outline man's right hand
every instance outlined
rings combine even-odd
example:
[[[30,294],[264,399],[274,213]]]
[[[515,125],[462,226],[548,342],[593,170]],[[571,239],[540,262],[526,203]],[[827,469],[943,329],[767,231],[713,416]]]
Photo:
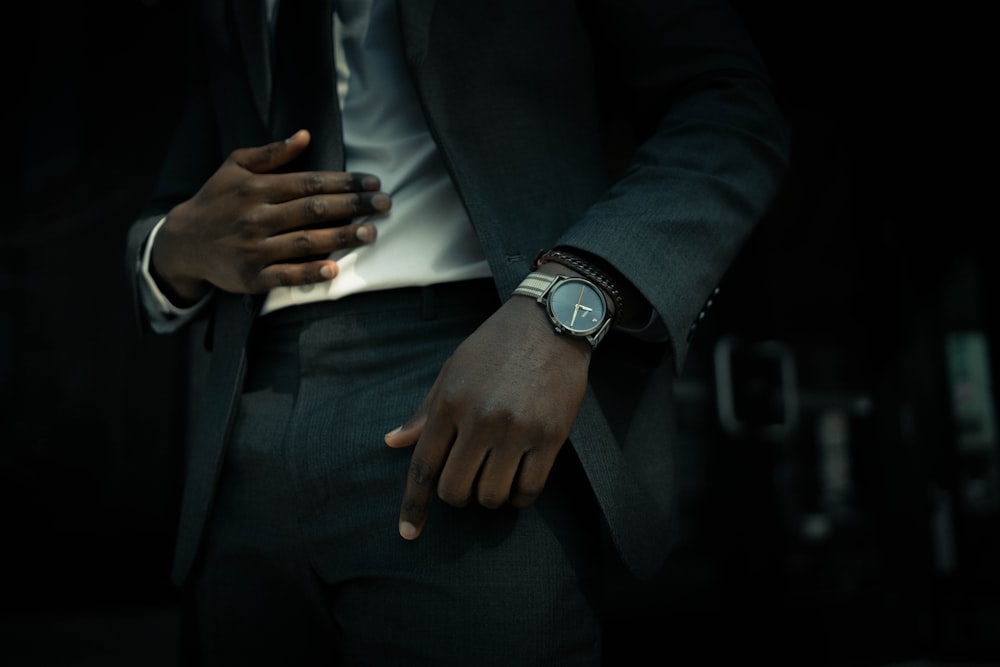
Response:
[[[373,243],[377,233],[372,221],[351,222],[357,218],[387,212],[392,204],[376,176],[359,173],[318,171],[290,173],[274,173],[299,155],[309,145],[310,134],[302,129],[288,139],[262,146],[235,150],[192,199],[173,207],[156,237],[151,256],[152,273],[161,289],[179,307],[200,300],[213,286],[234,293],[263,293],[274,287],[319,283],[337,276],[337,263],[324,257],[332,251]]]

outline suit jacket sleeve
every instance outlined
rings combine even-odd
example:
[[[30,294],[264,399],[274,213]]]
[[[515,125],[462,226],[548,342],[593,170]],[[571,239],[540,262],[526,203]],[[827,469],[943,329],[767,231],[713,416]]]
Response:
[[[599,8],[598,59],[611,100],[605,103],[612,116],[627,116],[631,127],[638,127],[637,146],[620,179],[557,242],[594,253],[621,271],[643,293],[665,325],[665,338],[672,344],[676,369],[681,369],[688,348],[688,331],[742,245],[773,200],[786,170],[789,133],[765,68],[732,8],[722,3],[608,3]]]
[[[787,165],[789,132],[766,70],[738,16],[727,3],[716,0],[588,0],[549,2],[468,3],[454,0],[399,3],[405,49],[429,123],[483,245],[501,294],[509,295],[527,272],[538,250],[564,244],[603,258],[624,275],[654,308],[661,324],[660,347],[672,346],[675,370],[680,371],[688,350],[688,330],[777,193]],[[608,170],[608,147],[619,161]],[[420,8],[434,4],[432,19]],[[622,128],[630,134],[608,134],[611,128]]]

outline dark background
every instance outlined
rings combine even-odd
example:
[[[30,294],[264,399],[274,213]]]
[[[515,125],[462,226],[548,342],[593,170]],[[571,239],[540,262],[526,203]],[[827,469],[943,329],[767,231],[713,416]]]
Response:
[[[682,543],[667,569],[640,592],[612,579],[609,654],[624,664],[649,651],[645,664],[674,661],[680,656],[833,666],[1000,664],[1000,495],[997,432],[956,408],[952,397],[979,396],[995,412],[996,362],[974,361],[993,385],[969,385],[947,363],[962,359],[948,343],[956,335],[984,341],[997,359],[996,269],[978,193],[992,185],[979,157],[991,157],[992,121],[981,95],[985,18],[957,10],[890,9],[882,3],[796,3],[736,2],[774,74],[794,131],[792,171],[777,203],[728,276],[677,389],[682,408]],[[184,378],[176,341],[138,338],[128,309],[123,264],[125,231],[150,186],[175,115],[180,0],[28,4],[8,8],[5,203],[0,238],[0,494],[4,561],[0,599],[0,658],[8,665],[178,665],[183,615],[177,594],[167,581],[178,495]],[[735,401],[735,418],[720,418],[721,396]]]

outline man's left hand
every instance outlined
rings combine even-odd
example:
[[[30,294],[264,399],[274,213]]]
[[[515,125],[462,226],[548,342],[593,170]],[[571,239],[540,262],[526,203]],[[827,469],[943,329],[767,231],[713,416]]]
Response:
[[[539,498],[558,453],[568,437],[585,392],[591,348],[587,341],[556,334],[540,306],[530,297],[513,296],[460,345],[446,363],[418,409],[406,423],[384,436],[386,444],[395,448],[414,446],[399,521],[400,535],[414,540],[422,533],[434,495],[450,505],[460,507],[474,501],[488,508],[498,508],[507,503],[524,508]]]

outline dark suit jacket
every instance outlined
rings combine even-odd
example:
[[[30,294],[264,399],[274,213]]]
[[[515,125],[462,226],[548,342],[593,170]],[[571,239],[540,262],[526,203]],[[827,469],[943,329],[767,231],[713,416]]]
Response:
[[[407,0],[398,2],[404,49],[426,116],[487,255],[500,297],[506,298],[525,275],[537,250],[563,244],[594,253],[618,268],[643,294],[659,316],[643,340],[614,331],[593,354],[590,385],[570,439],[601,506],[607,529],[624,562],[639,576],[649,576],[661,566],[675,539],[674,423],[671,384],[682,367],[692,333],[715,287],[775,195],[786,167],[788,142],[785,124],[760,60],[731,10],[718,2],[521,0]],[[145,236],[163,212],[195,192],[232,149],[274,141],[269,126],[271,79],[264,15],[258,4],[241,0],[205,0],[192,21],[193,86],[155,197],[130,232],[128,263],[132,277]],[[211,503],[234,403],[241,386],[246,335],[260,298],[220,294],[203,314],[195,352],[206,360],[203,397],[190,438],[174,575],[181,582],[190,568]]]

